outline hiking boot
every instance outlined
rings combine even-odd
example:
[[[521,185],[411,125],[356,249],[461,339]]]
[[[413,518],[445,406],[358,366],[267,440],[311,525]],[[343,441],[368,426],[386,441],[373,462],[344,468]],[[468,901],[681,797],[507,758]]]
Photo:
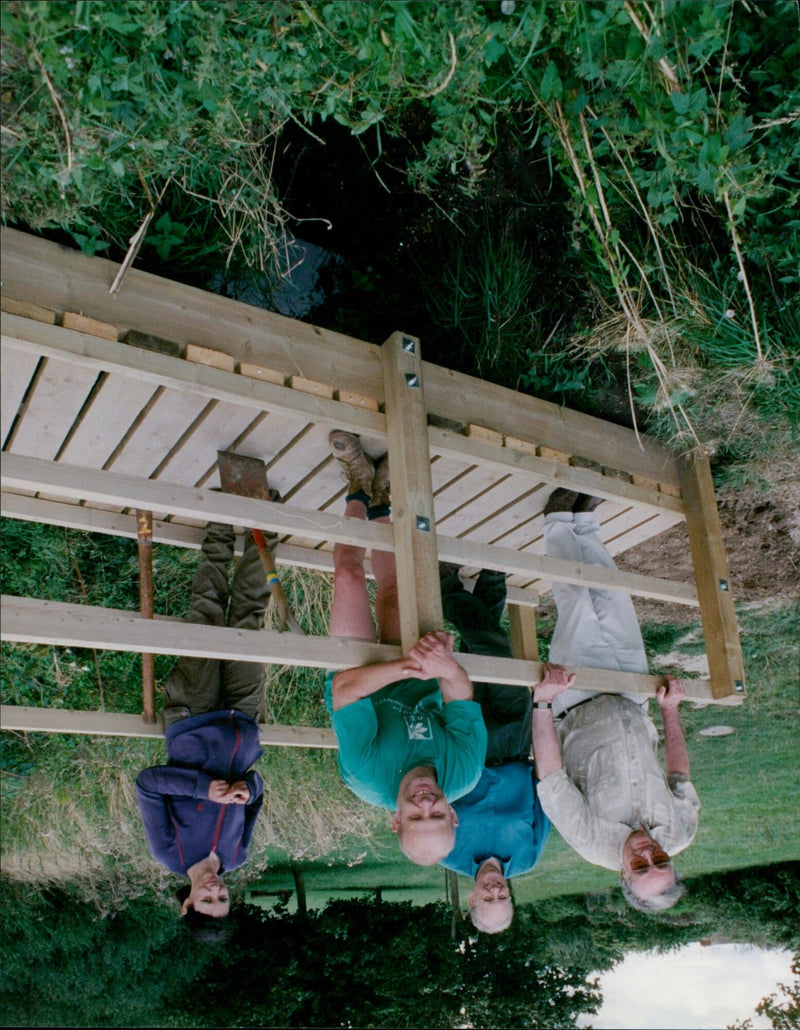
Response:
[[[592,512],[602,503],[602,498],[600,498],[584,494],[578,494],[575,502],[572,508],[573,513]]]
[[[558,488],[553,491],[545,505],[543,512],[546,515],[556,512],[573,512],[573,506],[578,498],[577,492],[562,488]]]
[[[371,488],[371,507],[390,507],[391,503],[390,492],[390,484],[388,454],[384,454],[378,461],[376,465]]]
[[[342,477],[348,485],[347,494],[351,495],[361,493],[371,500],[375,470],[373,462],[363,451],[359,438],[354,434],[339,430],[333,430],[329,436],[329,441],[331,452],[341,466]]]

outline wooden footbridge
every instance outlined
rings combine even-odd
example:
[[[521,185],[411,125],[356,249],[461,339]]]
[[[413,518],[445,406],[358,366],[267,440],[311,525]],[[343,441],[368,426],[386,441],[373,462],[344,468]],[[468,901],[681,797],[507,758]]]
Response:
[[[2,515],[137,539],[137,511],[151,513],[155,542],[198,549],[208,520],[278,533],[277,563],[330,571],[336,541],[395,551],[404,648],[442,621],[437,562],[457,562],[467,578],[484,566],[506,571],[515,660],[463,655],[458,658],[474,679],[528,685],[539,677],[533,615],[538,599],[557,579],[700,608],[711,678],[688,682],[689,697],[703,702],[738,703],[745,695],[742,658],[708,461],[675,458],[658,443],[621,427],[422,361],[418,339],[399,332],[377,346],[132,269],[116,292],[109,292],[120,266],[11,230],[2,230]],[[2,639],[64,646],[239,659],[333,669],[395,658],[398,648],[329,638],[195,626],[182,621],[96,607],[3,596]],[[686,521],[693,560],[695,582],[678,582],[551,559],[543,555],[543,506],[555,485],[600,496],[601,537],[615,555]],[[370,454],[390,453],[394,525],[344,519],[344,487],[326,440],[332,427],[359,433]],[[10,729],[148,736],[162,732],[135,715],[2,706],[2,727]],[[280,503],[218,493],[217,450],[229,450],[263,459]],[[603,691],[654,694],[655,677],[578,670],[578,683]],[[306,727],[264,726],[264,743],[334,747],[332,731]]]

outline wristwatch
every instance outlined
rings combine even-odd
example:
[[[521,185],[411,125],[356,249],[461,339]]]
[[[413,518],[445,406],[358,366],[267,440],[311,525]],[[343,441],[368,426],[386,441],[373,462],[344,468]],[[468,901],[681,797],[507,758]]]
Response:
[[[534,701],[533,705],[534,709],[552,709],[552,702]]]

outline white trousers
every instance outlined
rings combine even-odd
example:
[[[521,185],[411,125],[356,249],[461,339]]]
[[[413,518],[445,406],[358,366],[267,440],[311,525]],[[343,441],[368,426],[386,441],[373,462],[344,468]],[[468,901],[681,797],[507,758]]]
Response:
[[[579,667],[642,673],[647,673],[648,666],[638,622],[630,596],[624,592],[591,588],[554,581],[553,590],[558,615],[549,653],[551,662]],[[546,516],[544,530],[545,552],[547,556],[584,564],[593,564],[615,569],[614,561],[599,538],[599,527],[593,513],[554,512]],[[553,701],[553,713],[557,716],[580,702],[595,696],[595,692],[583,690],[568,690]],[[646,700],[631,696],[632,701],[646,705]]]

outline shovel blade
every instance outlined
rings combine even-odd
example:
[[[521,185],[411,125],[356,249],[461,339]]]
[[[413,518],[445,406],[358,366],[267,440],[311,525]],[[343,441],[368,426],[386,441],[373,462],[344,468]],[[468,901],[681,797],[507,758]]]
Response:
[[[271,500],[265,463],[261,459],[237,454],[229,451],[218,451],[218,461],[222,491],[224,492],[268,501]]]

